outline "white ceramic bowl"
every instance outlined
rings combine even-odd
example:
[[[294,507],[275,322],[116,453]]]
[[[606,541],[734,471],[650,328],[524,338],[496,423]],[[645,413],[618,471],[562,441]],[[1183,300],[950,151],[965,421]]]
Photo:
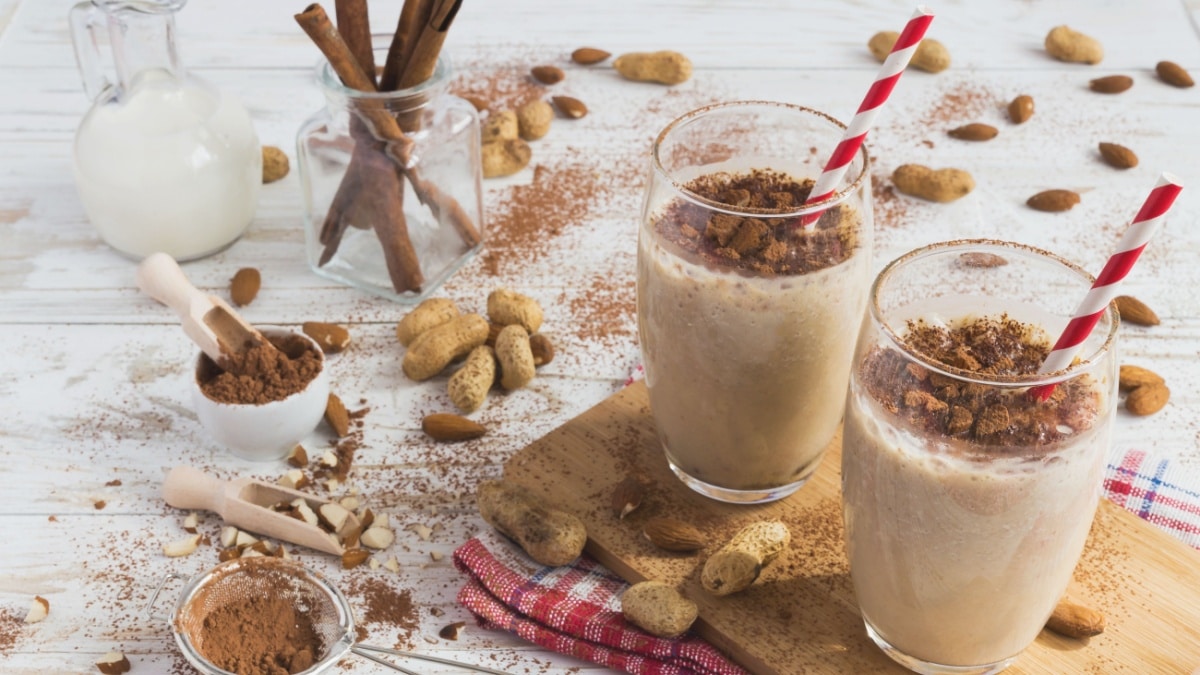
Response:
[[[214,439],[226,446],[237,456],[250,460],[275,460],[285,457],[296,444],[316,427],[323,417],[329,394],[329,380],[324,356],[319,346],[305,335],[284,330],[267,328],[260,331],[268,337],[295,335],[310,343],[320,358],[321,370],[306,388],[281,400],[262,404],[235,404],[218,402],[205,395],[197,381],[202,355],[197,356],[191,377],[193,407],[202,425]]]

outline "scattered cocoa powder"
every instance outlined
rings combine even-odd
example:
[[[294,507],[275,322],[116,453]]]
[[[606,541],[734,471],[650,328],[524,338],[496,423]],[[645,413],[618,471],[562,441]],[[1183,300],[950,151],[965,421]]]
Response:
[[[309,668],[324,655],[324,647],[311,618],[286,593],[281,595],[265,594],[250,594],[226,603],[209,613],[203,620],[201,654],[222,669],[244,675],[288,675],[301,672]]]
[[[268,337],[275,349],[259,346],[253,347],[240,354],[230,356],[223,369],[206,356],[201,357],[196,376],[201,389],[208,398],[221,403],[248,404],[256,405],[281,400],[304,389],[317,375],[322,367],[321,355],[308,341],[297,335]]]
[[[685,189],[704,200],[730,206],[746,215],[721,213],[689,200],[677,200],[669,205],[653,225],[659,235],[676,246],[679,251],[711,267],[751,270],[759,274],[780,275],[803,274],[839,264],[851,256],[856,248],[860,221],[853,209],[840,204],[826,211],[814,225],[802,228],[797,218],[770,217],[774,214],[793,212],[803,204],[812,187],[812,180],[798,181],[783,173],[764,169],[757,169],[741,174],[719,173],[702,176],[687,183]]]
[[[15,613],[5,610],[0,610],[0,655],[4,655],[10,652],[14,647],[20,632],[22,621]]]
[[[869,353],[860,367],[860,379],[869,394],[885,408],[918,430],[972,441],[978,445],[1032,450],[1061,441],[1092,427],[1098,419],[1100,402],[1092,377],[1082,374],[1058,385],[1047,402],[1039,402],[1022,388],[989,386],[961,380],[929,370],[893,349],[877,348]],[[1035,373],[1050,352],[1051,340],[1040,328],[1003,315],[998,318],[983,317],[948,326],[928,324],[920,320],[908,322],[903,339],[909,349],[928,360],[956,370],[984,375],[997,382]]]
[[[398,628],[395,645],[400,648],[410,647],[412,636],[419,627],[419,611],[407,589],[397,589],[383,579],[375,577],[363,577],[350,582],[347,589],[349,594],[360,599],[359,605],[362,613],[358,636],[360,640],[365,639],[368,628],[383,625]]]

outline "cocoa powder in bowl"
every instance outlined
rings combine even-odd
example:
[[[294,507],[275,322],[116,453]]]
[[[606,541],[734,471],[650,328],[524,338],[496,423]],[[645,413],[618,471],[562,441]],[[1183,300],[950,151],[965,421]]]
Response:
[[[323,368],[323,358],[319,350],[314,349],[310,341],[296,334],[273,334],[265,336],[276,348],[255,347],[232,357],[224,364],[229,370],[223,368],[206,355],[202,355],[197,365],[196,376],[200,389],[208,399],[221,403],[258,405],[284,399],[291,395],[304,390]]]

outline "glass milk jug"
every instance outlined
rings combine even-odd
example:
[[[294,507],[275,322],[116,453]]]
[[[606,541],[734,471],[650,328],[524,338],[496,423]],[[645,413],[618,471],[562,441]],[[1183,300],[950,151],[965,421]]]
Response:
[[[122,254],[137,259],[159,250],[181,260],[195,259],[223,250],[243,234],[254,216],[261,179],[261,148],[248,113],[238,101],[185,71],[176,52],[174,17],[187,0],[92,0],[75,5],[70,14],[73,41],[85,91],[93,103],[76,131],[73,165],[75,180],[86,214],[105,242]],[[108,43],[117,80],[109,80],[102,65],[101,44]]]

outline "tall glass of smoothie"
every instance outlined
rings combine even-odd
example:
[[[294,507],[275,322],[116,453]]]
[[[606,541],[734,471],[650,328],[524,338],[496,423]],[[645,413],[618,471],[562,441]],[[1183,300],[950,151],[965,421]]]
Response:
[[[804,207],[812,185],[844,133],[844,125],[818,111],[788,104],[750,101],[719,104],[693,111],[669,124],[655,142],[639,237],[637,292],[639,334],[653,419],[672,470],[691,488],[714,499],[735,503],[758,503],[782,498],[798,489],[816,469],[841,420],[854,341],[861,322],[869,283],[873,218],[866,152],[859,150],[832,198]]]
[[[1070,368],[1046,374],[1036,373],[1093,278],[1082,269],[1050,253],[1013,243],[974,240],[937,244],[911,252],[886,266],[874,283],[854,360],[845,418],[842,463],[844,516],[851,575],[868,634],[893,659],[918,673],[996,673],[1011,663],[1037,636],[1069,583],[1097,508],[1116,400],[1117,362],[1114,343],[1119,319],[1109,307]],[[1036,396],[1053,385],[1047,401]]]

